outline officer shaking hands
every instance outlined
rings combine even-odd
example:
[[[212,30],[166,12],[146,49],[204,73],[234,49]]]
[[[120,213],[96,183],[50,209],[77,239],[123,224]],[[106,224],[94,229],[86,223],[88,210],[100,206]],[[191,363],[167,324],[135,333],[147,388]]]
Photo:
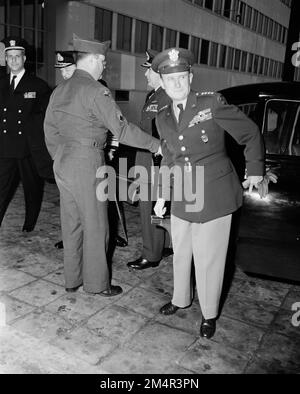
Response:
[[[6,64],[10,72],[0,79],[0,225],[20,179],[23,185],[25,200],[25,220],[22,231],[30,232],[34,229],[41,207],[44,182],[43,178],[53,178],[52,167],[52,160],[45,145],[43,129],[44,116],[51,91],[46,82],[26,71],[24,67],[26,59],[26,51],[27,43],[22,39],[15,37],[9,37],[3,41],[4,47]]]
[[[195,58],[190,51],[180,48],[170,48],[157,55],[153,60],[152,68],[160,74],[162,87],[173,101],[163,109],[157,115],[157,125],[160,136],[169,145],[163,160],[172,168],[176,167],[179,174],[185,180],[182,186],[184,193],[176,196],[173,188],[171,211],[171,231],[174,254],[173,262],[174,278],[173,299],[159,310],[161,314],[168,315],[174,314],[180,308],[188,307],[192,300],[191,272],[192,256],[194,261],[197,292],[202,313],[202,321],[200,327],[200,335],[210,339],[215,332],[226,257],[230,230],[232,213],[242,205],[242,188],[234,168],[226,152],[224,140],[225,130],[240,144],[245,146],[248,179],[247,185],[250,189],[254,187],[258,188],[264,174],[264,147],[260,131],[257,126],[236,107],[228,104],[220,94],[208,92],[197,92],[190,90],[193,77],[191,69]],[[155,213],[161,217],[164,213],[164,197],[156,202]],[[199,205],[191,205],[191,200],[185,196],[192,196],[193,192],[199,185]],[[174,176],[174,187],[180,181]]]
[[[107,213],[107,201],[97,198],[96,191],[100,179],[96,178],[96,170],[105,165],[103,148],[104,148],[108,129],[116,136],[121,143],[147,149],[154,153],[160,151],[160,141],[143,132],[136,126],[127,122],[113,99],[109,90],[97,81],[101,76],[106,66],[106,53],[110,43],[85,40],[73,35],[73,48],[76,53],[76,62],[77,68],[72,77],[62,83],[54,90],[47,109],[44,126],[47,147],[54,160],[54,170],[56,182],[60,191],[60,202],[62,231],[64,247],[65,286],[67,291],[76,291],[81,284],[86,292],[97,293],[106,297],[116,296],[122,292],[122,287],[111,285],[111,277],[107,259],[108,236],[109,232]]]

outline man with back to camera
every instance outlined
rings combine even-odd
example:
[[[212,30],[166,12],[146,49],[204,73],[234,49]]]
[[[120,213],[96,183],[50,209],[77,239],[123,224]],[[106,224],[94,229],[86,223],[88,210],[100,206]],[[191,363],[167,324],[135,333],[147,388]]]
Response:
[[[145,150],[137,150],[135,165],[142,166],[147,169],[147,179],[141,176],[136,183],[146,183],[148,186],[148,199],[144,201],[140,199],[139,204],[143,245],[142,255],[136,260],[128,263],[127,267],[137,270],[141,270],[158,266],[162,258],[171,254],[170,249],[164,248],[166,239],[168,240],[169,236],[166,230],[151,223],[151,217],[153,206],[153,202],[151,196],[151,191],[152,182],[151,171],[153,164],[160,165],[160,157],[152,157],[151,153]],[[155,122],[156,115],[159,109],[166,105],[170,100],[160,85],[160,77],[158,73],[154,72],[151,66],[155,53],[150,50],[146,50],[147,60],[141,66],[146,69],[145,74],[148,84],[153,90],[147,96],[142,112],[140,125],[141,129],[153,136],[159,138],[156,127]]]
[[[110,42],[101,43],[97,41],[84,40],[74,35],[73,40],[73,47],[76,52],[76,62],[77,68],[72,77],[58,86],[51,96],[44,123],[46,143],[50,153],[54,160],[54,170],[56,181],[60,191],[61,203],[61,217],[64,251],[65,286],[67,291],[74,292],[83,284],[83,289],[87,292],[99,294],[106,297],[116,296],[122,292],[121,287],[112,285],[107,259],[108,234],[107,201],[100,201],[95,194],[99,182],[96,176],[97,169],[105,165],[103,149],[106,141],[107,129],[117,136],[120,142],[134,146],[148,149],[154,153],[160,151],[160,141],[144,133],[136,126],[127,122],[111,96],[110,91],[97,81],[102,75],[106,62],[106,52]]]
[[[23,185],[25,201],[25,219],[22,231],[31,232],[35,227],[40,211],[43,196],[44,180],[53,178],[52,167],[52,161],[46,148],[44,139],[43,126],[44,115],[51,91],[46,82],[25,70],[26,57],[25,53],[27,45],[26,41],[17,37],[9,37],[3,41],[7,66],[10,72],[0,80],[0,203],[0,225],[20,179]]]
[[[169,145],[162,162],[168,161],[170,166],[179,170],[179,172],[187,181],[181,185],[186,193],[177,199],[173,189],[171,212],[171,230],[174,255],[173,259],[174,287],[172,300],[160,309],[160,314],[169,315],[176,313],[178,309],[188,307],[192,302],[191,267],[193,256],[194,262],[197,292],[202,313],[202,321],[200,327],[200,336],[211,339],[215,332],[226,258],[232,214],[242,205],[242,189],[238,177],[226,152],[224,138],[225,129],[239,144],[244,145],[247,168],[247,180],[244,185],[251,192],[253,187],[259,188],[264,176],[264,146],[261,134],[256,124],[233,105],[228,105],[223,97],[219,94],[208,92],[197,92],[190,90],[193,77],[191,70],[194,60],[193,54],[188,50],[180,48],[169,48],[157,55],[153,60],[152,68],[161,75],[161,85],[172,100],[171,104],[161,109],[157,117],[157,126],[161,138]],[[204,192],[203,205],[196,209],[186,197],[191,195],[199,183],[201,188],[200,192]],[[159,216],[163,216],[165,212],[163,195],[157,202],[154,211]],[[204,169],[204,173],[199,180],[196,176],[198,169]]]

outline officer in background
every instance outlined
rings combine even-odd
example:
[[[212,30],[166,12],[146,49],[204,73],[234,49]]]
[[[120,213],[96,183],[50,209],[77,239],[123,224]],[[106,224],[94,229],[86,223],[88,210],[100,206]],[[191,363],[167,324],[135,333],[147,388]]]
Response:
[[[157,126],[161,138],[166,140],[169,150],[166,155],[171,167],[175,166],[186,180],[182,186],[185,192],[181,198],[173,191],[171,211],[171,230],[174,254],[173,262],[174,280],[173,299],[159,310],[161,314],[168,315],[174,314],[180,308],[184,308],[190,305],[192,300],[191,272],[192,256],[194,261],[197,292],[202,313],[202,320],[200,328],[200,335],[210,339],[215,332],[226,258],[232,214],[242,205],[242,188],[237,175],[225,149],[224,135],[225,130],[240,144],[245,146],[245,154],[248,178],[245,184],[251,193],[253,187],[258,188],[264,174],[264,146],[261,134],[256,124],[236,107],[227,104],[221,95],[209,92],[196,92],[191,90],[192,75],[191,68],[195,58],[190,51],[180,48],[170,48],[157,55],[153,60],[152,68],[160,73],[162,86],[173,102],[161,110],[157,117]],[[199,195],[199,205],[194,201],[194,210],[187,196],[191,196],[198,183],[205,196]],[[164,198],[160,198],[156,203],[155,212],[158,216],[164,216]],[[205,169],[199,180],[196,176],[196,170]],[[179,180],[174,179],[174,187]]]
[[[54,67],[59,69],[61,73],[62,78],[65,80],[69,79],[73,74],[76,69],[76,65],[74,57],[74,52],[69,50],[67,51],[56,51],[56,62],[54,66]]]
[[[137,260],[129,262],[126,266],[137,270],[141,270],[158,266],[162,258],[171,255],[170,248],[164,249],[165,243],[170,245],[169,234],[161,227],[151,224],[151,217],[153,206],[153,202],[151,196],[151,185],[152,181],[151,172],[153,164],[159,167],[160,161],[160,157],[153,156],[149,151],[143,150],[137,150],[135,165],[144,167],[147,171],[147,179],[141,176],[138,180],[138,183],[147,183],[149,193],[148,200],[144,201],[140,200],[139,204],[143,246],[142,254]],[[160,85],[160,77],[158,73],[154,72],[151,66],[155,53],[150,50],[146,50],[147,60],[141,66],[146,69],[145,74],[148,84],[153,90],[147,96],[142,112],[140,126],[142,130],[155,137],[159,138],[156,127],[155,120],[158,110],[167,104],[170,100]]]
[[[11,72],[0,80],[0,225],[20,179],[23,185],[25,201],[25,219],[22,231],[29,232],[34,229],[40,211],[43,195],[44,179],[53,179],[52,161],[46,148],[44,139],[43,126],[44,115],[51,91],[46,82],[39,78],[29,74],[24,67],[26,59],[25,53],[27,44],[24,40],[12,36],[4,40],[6,65]]]
[[[105,57],[110,42],[89,41],[81,39],[74,34],[73,41],[73,48],[76,52],[76,62],[77,68],[72,77],[59,85],[53,92],[47,110],[44,124],[46,143],[49,151],[54,160],[54,170],[56,182],[60,191],[60,199],[61,219],[64,248],[64,266],[66,291],[75,292],[81,284],[86,292],[95,293],[108,297],[115,296],[122,292],[122,287],[112,285],[106,254],[108,245],[109,228],[107,214],[107,201],[101,199],[102,195],[97,198],[96,191],[100,181],[96,176],[96,170],[105,165],[103,149],[106,141],[107,129],[117,136],[120,142],[141,148],[146,148],[154,152],[160,152],[160,141],[142,132],[137,126],[127,122],[113,99],[109,90],[97,81],[103,73],[106,64]]]

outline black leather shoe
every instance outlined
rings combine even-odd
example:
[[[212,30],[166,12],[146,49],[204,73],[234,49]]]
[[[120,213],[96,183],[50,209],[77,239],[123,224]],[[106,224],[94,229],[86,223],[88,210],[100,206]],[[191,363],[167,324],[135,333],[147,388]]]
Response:
[[[128,246],[128,244],[126,240],[121,237],[117,235],[115,238],[115,242],[117,247],[124,247]]]
[[[165,258],[171,255],[173,255],[173,249],[171,248],[164,248],[163,250],[162,257]]]
[[[111,285],[110,288],[99,293],[98,294],[105,297],[110,297],[118,295],[122,293],[123,291],[121,287],[119,286],[117,286]]]
[[[162,314],[167,315],[171,315],[176,313],[179,308],[171,302],[170,302],[161,307],[159,312]]]
[[[66,292],[70,293],[74,293],[75,292],[79,289],[81,285],[79,285],[79,286],[71,288],[65,288]]]
[[[54,247],[58,249],[63,249],[64,248],[62,239],[61,241],[58,242],[54,244]]]
[[[157,262],[150,261],[144,258],[141,257],[134,261],[126,263],[128,267],[137,270],[141,270],[146,269],[152,267],[156,267],[159,265],[160,261],[155,261]]]
[[[216,329],[216,319],[214,318],[212,319],[202,319],[201,325],[200,328],[200,336],[208,339],[212,338],[214,336]]]

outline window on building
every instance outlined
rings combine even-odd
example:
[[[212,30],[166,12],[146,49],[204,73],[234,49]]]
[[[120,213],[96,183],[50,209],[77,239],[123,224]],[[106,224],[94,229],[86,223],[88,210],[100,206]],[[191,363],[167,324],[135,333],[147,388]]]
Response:
[[[269,70],[268,76],[273,77],[273,74],[274,62],[275,61],[271,60],[270,59]]]
[[[21,25],[21,18],[22,20],[21,13],[21,2],[18,0],[10,0],[9,15],[9,23],[13,25]]]
[[[237,49],[235,49],[234,64],[234,70],[239,71],[240,69],[241,52],[241,50]]]
[[[274,39],[272,40],[277,40],[278,34],[278,28],[279,26],[277,22],[274,22],[273,34],[272,38]]]
[[[226,63],[226,59],[227,47],[224,45],[220,45],[219,60],[219,67],[221,68],[225,68]]]
[[[95,39],[99,40],[100,41],[104,41],[111,40],[112,32],[112,12],[99,8],[95,7]],[[118,16],[121,17],[121,15]]]
[[[279,24],[278,29],[277,41],[281,42],[282,40],[282,34],[283,26]]]
[[[208,64],[209,48],[209,44],[210,44],[208,40],[201,39],[201,45],[200,62],[202,64]]]
[[[228,53],[227,57],[226,68],[230,70],[233,68],[233,62],[234,52],[234,48],[230,47],[228,47]]]
[[[245,27],[246,26],[247,28],[251,28],[252,15],[252,11],[253,11],[252,7],[251,7],[247,5],[246,8]]]
[[[0,21],[1,25],[3,22],[3,24],[7,22],[6,15],[7,17],[7,1],[5,0],[1,0],[0,3]]]
[[[277,77],[278,63],[277,61],[274,61],[273,68],[273,78],[276,78]]]
[[[214,12],[220,15],[222,15],[223,9],[223,0],[215,0],[214,5]]]
[[[266,38],[268,35],[269,19],[269,18],[265,16],[264,15],[263,30],[263,34]]]
[[[247,52],[243,51],[242,50],[241,61],[241,70],[242,72],[246,72],[247,62]]]
[[[122,15],[118,14],[117,31],[117,48],[118,50],[122,50],[130,52],[131,51],[131,47],[132,25],[132,18]]]
[[[269,59],[266,58],[265,60],[264,71],[264,75],[267,76],[268,76],[269,63]]]
[[[166,33],[165,48],[169,48],[177,46],[176,45],[176,40],[177,32],[175,30],[167,29],[166,28]]]
[[[274,22],[271,18],[269,21],[268,36],[271,40],[273,36],[273,34]]]
[[[262,75],[263,75],[264,71],[264,61],[265,61],[264,57],[260,57],[259,70],[259,74]]]
[[[253,10],[252,23],[251,27],[253,31],[256,31],[257,30],[258,16],[258,12],[257,10]]]
[[[156,25],[152,25],[151,45],[151,47],[152,49],[160,52],[162,50],[163,36],[163,27],[158,26]]]
[[[253,69],[253,73],[256,74],[258,73],[259,60],[259,56],[257,55],[254,56]]]
[[[199,49],[200,43],[200,39],[197,37],[192,36],[191,39],[191,45],[190,49],[194,55],[196,64],[197,63],[199,63],[199,55],[200,51]]]
[[[239,23],[239,6],[240,0],[232,0],[231,5],[230,13],[231,17],[231,21],[232,20],[237,23]]]
[[[189,35],[188,35],[184,33],[179,33],[179,46],[180,48],[184,48],[188,49],[189,45]]]
[[[249,52],[248,61],[248,66],[247,71],[250,73],[254,72],[253,71],[253,63],[254,55],[250,53]]]
[[[286,44],[287,33],[287,29],[283,27],[282,38],[281,43]]]
[[[135,53],[145,53],[146,50],[148,46],[148,23],[138,20],[136,20],[135,35]]]
[[[205,0],[204,4],[205,8],[210,9],[208,10],[213,10],[213,0]]]
[[[260,35],[262,33],[263,25],[263,16],[264,18],[263,14],[259,12],[258,18],[258,22],[257,31]]]
[[[245,24],[245,18],[246,4],[242,1],[240,1],[240,5],[239,10],[238,19],[236,21],[240,24],[244,26]]]
[[[24,0],[24,26],[27,27],[34,28],[35,14],[35,1],[33,0]]]
[[[223,16],[227,18],[230,18],[231,12],[231,0],[225,0],[224,3]]]
[[[218,49],[218,44],[214,42],[211,42],[210,60],[210,66],[216,67],[217,65]]]

